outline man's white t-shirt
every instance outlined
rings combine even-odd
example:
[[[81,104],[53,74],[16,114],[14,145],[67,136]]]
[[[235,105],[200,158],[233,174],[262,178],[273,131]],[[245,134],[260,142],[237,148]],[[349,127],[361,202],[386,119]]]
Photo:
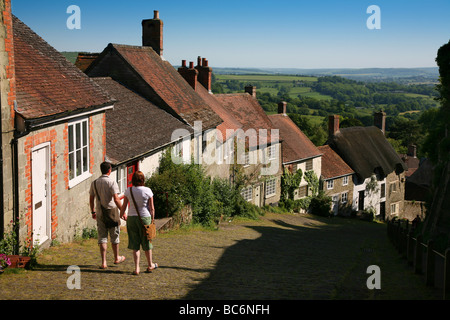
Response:
[[[151,217],[148,207],[149,200],[153,197],[153,193],[150,188],[143,186],[139,186],[137,187],[133,186],[132,189],[133,195],[137,205],[140,210],[140,217]],[[137,216],[137,212],[136,212],[133,200],[131,196],[130,189],[132,188],[127,188],[124,194],[128,199],[130,204],[127,215],[130,216]]]

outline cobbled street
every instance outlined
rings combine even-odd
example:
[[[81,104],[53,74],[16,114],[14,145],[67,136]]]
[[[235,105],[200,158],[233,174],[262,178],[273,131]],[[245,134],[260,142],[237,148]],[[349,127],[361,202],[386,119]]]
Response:
[[[442,299],[441,290],[426,287],[422,276],[414,274],[412,269],[388,241],[385,224],[340,218],[323,218],[306,215],[277,214],[269,213],[257,221],[242,221],[222,222],[218,231],[190,230],[178,230],[160,234],[154,242],[153,257],[160,267],[151,273],[142,273],[133,277],[133,260],[131,251],[127,249],[127,235],[124,228],[121,237],[121,254],[126,256],[126,261],[119,265],[113,265],[112,248],[108,247],[108,268],[104,270],[99,269],[100,259],[98,247],[95,239],[86,240],[55,246],[43,251],[38,258],[39,265],[34,269],[0,275],[1,300],[171,300],[175,299],[198,300],[328,300],[332,299],[353,300],[379,299],[388,300],[417,300]],[[368,290],[366,282],[369,276],[366,269],[372,265],[380,266],[381,273],[381,289]],[[67,283],[70,276],[66,271],[69,266],[79,266],[81,289],[69,290]],[[144,256],[142,251],[141,262],[141,271],[145,271]]]

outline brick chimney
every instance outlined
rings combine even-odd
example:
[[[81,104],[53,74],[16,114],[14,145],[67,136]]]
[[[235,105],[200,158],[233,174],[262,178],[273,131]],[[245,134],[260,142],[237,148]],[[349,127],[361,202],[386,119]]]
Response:
[[[281,101],[278,105],[278,114],[281,114],[286,115],[286,111],[287,103],[285,101]]]
[[[154,10],[154,19],[142,20],[142,30],[143,34],[142,39],[142,45],[152,47],[157,54],[161,56],[163,55],[163,22],[159,18],[159,11]]]
[[[385,127],[386,113],[380,110],[380,111],[375,113],[374,116],[374,125],[377,127],[385,134]]]
[[[193,89],[196,90],[198,76],[199,72],[194,68],[194,63],[190,61],[189,69],[186,65],[186,60],[182,60],[182,65],[178,70],[178,71]]]
[[[340,120],[339,115],[330,115],[329,118],[328,126],[329,136],[330,137],[337,133],[340,130],[339,126],[339,122]]]
[[[249,94],[254,98],[256,99],[256,86],[246,86],[245,88],[245,92]]]
[[[199,56],[197,61],[197,65],[195,68],[198,72],[198,80],[211,94],[212,76],[212,70],[213,69],[208,66],[208,60]]]

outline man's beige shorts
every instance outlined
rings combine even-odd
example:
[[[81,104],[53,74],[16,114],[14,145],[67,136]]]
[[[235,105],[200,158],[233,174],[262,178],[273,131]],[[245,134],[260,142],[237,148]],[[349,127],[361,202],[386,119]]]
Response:
[[[108,232],[110,237],[112,245],[113,244],[119,244],[120,240],[119,238],[120,234],[120,225],[116,227],[110,228],[108,230],[104,224],[102,218],[102,213],[100,212],[98,213],[97,214],[97,218],[98,240],[98,244],[108,243]],[[115,211],[119,210],[116,208],[114,208]]]

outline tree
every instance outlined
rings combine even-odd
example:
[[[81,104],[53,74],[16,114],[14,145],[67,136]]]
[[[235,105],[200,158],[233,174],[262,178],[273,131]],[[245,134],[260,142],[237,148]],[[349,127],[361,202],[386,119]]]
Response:
[[[294,173],[292,173],[289,169],[285,168],[283,174],[281,178],[281,187],[282,191],[281,196],[281,201],[288,200],[293,200],[294,198],[294,194],[295,190],[299,188],[302,178],[302,174],[303,176],[302,170],[298,170]]]
[[[340,128],[344,128],[358,126],[364,126],[362,122],[360,120],[353,118],[346,118],[348,119],[344,119],[340,124]]]
[[[429,210],[422,230],[425,235],[433,237],[438,237],[442,236],[445,241],[445,248],[450,244],[449,237],[450,230],[448,222],[450,218],[450,212],[448,209],[448,191],[450,187],[450,136],[448,132],[450,121],[450,41],[438,50],[436,61],[439,68],[440,76],[440,82],[438,86],[440,106],[435,115],[434,120],[433,127],[429,128],[428,134],[426,139],[427,149],[431,159],[434,164],[433,200],[429,206]]]

